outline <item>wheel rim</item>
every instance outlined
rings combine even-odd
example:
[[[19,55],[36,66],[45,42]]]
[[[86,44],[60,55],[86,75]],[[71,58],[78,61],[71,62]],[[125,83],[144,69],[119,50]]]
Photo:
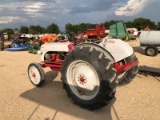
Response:
[[[147,52],[149,55],[153,55],[155,53],[154,49],[150,48],[150,50],[149,48]]]
[[[97,94],[99,90],[100,83],[98,75],[94,68],[88,63],[84,61],[80,60],[77,60],[75,61],[69,65],[67,72],[67,80],[70,87],[73,93],[80,98],[85,100],[89,100],[95,97]]]
[[[40,83],[41,79],[41,77],[38,69],[34,66],[30,66],[29,71],[29,76],[32,83],[36,85]]]

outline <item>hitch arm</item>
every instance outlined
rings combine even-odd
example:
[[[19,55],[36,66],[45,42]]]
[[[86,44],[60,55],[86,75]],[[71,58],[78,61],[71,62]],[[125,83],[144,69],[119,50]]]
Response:
[[[127,71],[132,68],[138,65],[139,62],[137,61],[133,61],[135,62],[126,63],[128,64],[121,65],[118,63],[113,63],[114,68],[116,69],[117,73],[119,73]]]

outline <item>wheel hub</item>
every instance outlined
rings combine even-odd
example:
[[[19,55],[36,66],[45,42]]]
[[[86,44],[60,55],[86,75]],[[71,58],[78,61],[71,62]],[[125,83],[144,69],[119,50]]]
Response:
[[[38,84],[39,83],[41,78],[40,79],[40,75],[37,68],[35,66],[31,66],[30,68],[30,72],[29,73],[31,81],[35,84]]]
[[[78,79],[78,80],[81,85],[84,85],[87,81],[86,76],[83,74],[79,74]]]
[[[32,72],[32,77],[35,78],[36,78],[36,73]]]
[[[149,49],[148,52],[148,54],[154,54],[154,50],[153,49]]]

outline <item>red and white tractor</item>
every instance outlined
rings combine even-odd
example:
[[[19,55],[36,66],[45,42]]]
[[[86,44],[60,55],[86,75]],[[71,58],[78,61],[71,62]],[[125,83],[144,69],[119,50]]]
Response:
[[[93,43],[81,43],[75,46],[73,43],[68,41],[62,42],[47,43],[42,45],[39,54],[41,54],[41,63],[31,63],[28,67],[28,74],[29,78],[33,85],[40,87],[44,85],[45,81],[45,76],[43,68],[49,67],[53,70],[61,71],[61,78],[63,85],[64,89],[66,90],[67,94],[75,103],[84,108],[91,109],[97,109],[103,107],[109,103],[114,97],[117,85],[130,83],[135,77],[138,70],[138,61],[131,46],[127,43],[121,40],[117,39],[103,39],[102,43],[97,44]]]

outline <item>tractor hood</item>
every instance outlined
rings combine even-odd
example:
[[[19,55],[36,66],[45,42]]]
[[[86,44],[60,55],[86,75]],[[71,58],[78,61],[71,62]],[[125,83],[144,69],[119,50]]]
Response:
[[[72,43],[68,42],[55,42],[51,43],[46,43],[41,46],[40,51],[38,51],[38,54],[42,55],[41,56],[41,60],[44,61],[44,57],[46,53],[50,51],[55,52],[69,52],[72,48],[73,44],[72,46]],[[71,44],[71,48],[70,46]]]
[[[58,52],[56,51],[63,52],[69,52],[69,48],[68,45],[72,43],[68,42],[55,42],[53,43],[46,43],[42,45],[40,51],[55,51]]]

